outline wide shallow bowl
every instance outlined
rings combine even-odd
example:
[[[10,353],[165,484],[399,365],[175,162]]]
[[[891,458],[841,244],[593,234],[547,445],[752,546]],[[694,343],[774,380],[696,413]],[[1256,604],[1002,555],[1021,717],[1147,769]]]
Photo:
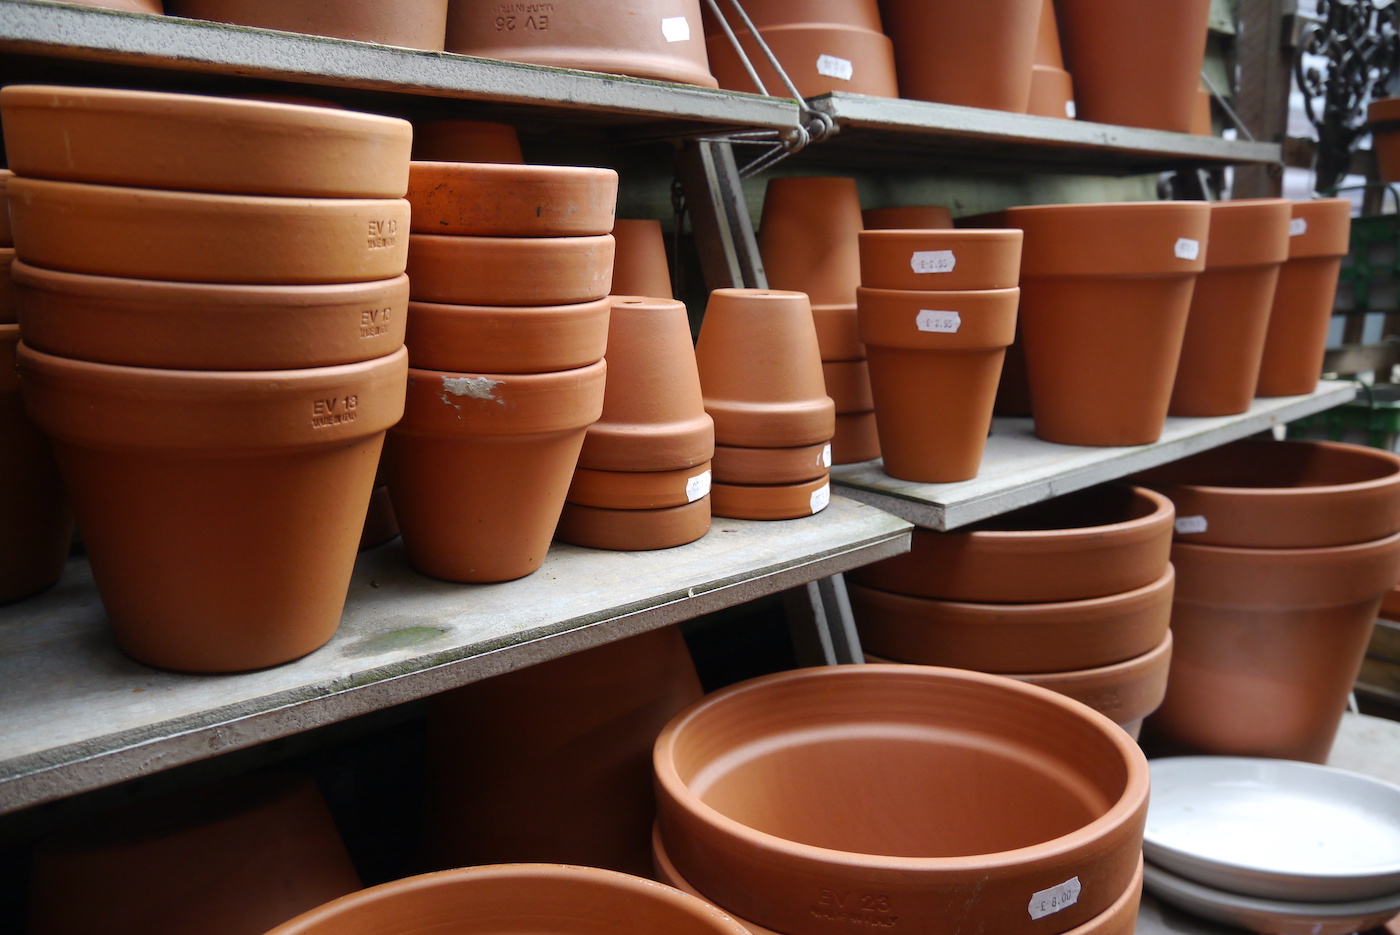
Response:
[[[830,920],[856,916],[861,923],[940,935],[958,932],[1061,933],[1090,920],[1114,904],[1132,884],[1138,864],[1148,785],[1148,766],[1140,750],[1116,724],[1083,705],[1044,689],[985,674],[921,666],[865,665],[791,671],[755,679],[712,694],[675,717],[660,734],[654,751],[660,839],[679,873],[717,905],[759,925],[790,934],[825,930]]]
[[[1297,902],[1340,902],[1392,897],[1400,891],[1400,786],[1343,770],[1290,760],[1242,757],[1199,756],[1158,758],[1150,762],[1153,792],[1144,839],[1144,852],[1155,866],[1190,880],[1239,895]]]
[[[616,170],[601,168],[416,161],[411,165],[407,198],[412,206],[412,229],[413,233],[487,236],[533,237],[607,235],[613,227],[618,183]]]

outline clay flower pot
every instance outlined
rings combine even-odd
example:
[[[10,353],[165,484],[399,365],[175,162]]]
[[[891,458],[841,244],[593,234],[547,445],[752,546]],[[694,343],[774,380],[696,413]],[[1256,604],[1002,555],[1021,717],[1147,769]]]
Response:
[[[406,262],[414,301],[462,305],[505,306],[539,306],[575,304],[603,299],[610,291],[614,244],[612,235],[556,237],[498,237],[412,234]]]
[[[616,242],[612,287],[613,294],[671,299],[673,295],[670,270],[660,221],[652,219],[619,219],[614,222],[612,233]]]
[[[1370,125],[1373,138],[1373,147],[1381,180],[1388,183],[1400,182],[1400,131],[1400,99],[1394,97],[1370,101],[1367,110],[1367,121]]]
[[[880,656],[906,662],[957,667],[1006,674],[1041,673],[1097,667],[1124,661],[1156,648],[1166,634],[1171,613],[1174,577],[1170,565],[1160,577],[1144,587],[1104,597],[1065,602],[1001,604],[945,601],[883,592],[851,584],[850,598],[865,649]]]
[[[447,0],[421,0],[388,6],[378,4],[350,5],[322,0],[165,0],[168,14],[213,21],[436,51],[443,51],[448,9]]]
[[[516,130],[508,124],[484,121],[452,119],[422,121],[414,124],[412,154],[413,160],[513,164],[523,164],[524,160]]]
[[[405,272],[409,202],[399,199],[292,198],[194,193],[85,184],[15,177],[9,185],[9,203],[18,257],[29,265],[63,271],[128,278],[236,284],[304,284],[362,282],[392,278]]]
[[[671,548],[696,541],[707,533],[711,524],[710,499],[706,496],[692,503],[657,509],[610,509],[565,502],[556,536],[562,541],[591,548],[616,551],[641,551]]]
[[[868,362],[864,361],[823,361],[822,368],[827,395],[833,400],[837,414],[872,412],[874,404],[870,389]]]
[[[1056,5],[1064,58],[1073,77],[1078,117],[1083,120],[1190,133],[1205,49],[1210,0],[1187,0],[1166,4],[1144,0],[1059,0]]]
[[[1167,569],[1175,513],[1171,500],[1153,490],[1122,485],[1105,485],[1059,497],[947,533],[915,528],[910,552],[848,572],[848,579],[870,588],[901,594],[947,600],[996,603],[1046,603],[1103,597],[1147,586],[1161,577]]]
[[[834,431],[834,402],[826,395],[813,320],[806,296],[797,292],[749,289],[719,289],[710,295],[695,351],[706,411],[713,417],[716,444],[744,447],[796,447],[828,442]]]
[[[815,480],[826,475],[833,462],[833,454],[829,442],[812,445],[784,448],[747,448],[716,445],[713,463],[713,477],[716,482],[745,485],[766,485],[789,484]]]
[[[0,247],[0,324],[13,324],[17,322],[18,316],[16,293],[12,278],[12,270],[15,259],[15,249]]]
[[[404,419],[390,434],[385,449],[386,474],[409,560],[421,572],[444,580],[478,582],[511,580],[529,574],[542,564],[565,498],[587,426],[597,420],[602,408],[606,361],[575,370],[534,374],[485,374],[410,369]]]
[[[832,459],[834,464],[860,463],[877,459],[881,456],[878,433],[878,423],[874,411],[856,413],[838,414],[836,418],[836,426],[832,441]]]
[[[862,214],[864,230],[889,230],[893,229],[908,230],[951,229],[954,225],[949,209],[942,206],[928,205],[926,206],[904,206],[873,209],[863,209]]]
[[[708,495],[711,484],[711,466],[709,461],[685,469],[661,471],[607,471],[576,468],[566,501],[577,505],[614,510],[648,510],[684,506]],[[605,394],[604,411],[607,407]]]
[[[216,672],[263,668],[305,655],[328,641],[339,623],[385,431],[402,416],[406,351],[366,362],[301,370],[228,372],[181,371],[126,367],[56,358],[20,345],[19,363],[29,415],[51,439],[110,624],[120,648],[141,662],[181,671]]]
[[[894,41],[901,93],[905,98],[1025,113],[1029,102],[1031,74],[1040,17],[1041,0],[981,0],[975,4],[955,0],[883,0],[881,7],[888,33]]]
[[[143,188],[248,195],[330,198],[402,198],[407,187],[412,126],[405,120],[324,107],[312,107],[255,100],[98,88],[12,85],[0,90],[0,113],[4,119],[7,155],[12,170],[25,177]]]
[[[1283,198],[1210,202],[1210,227],[1205,269],[1197,278],[1168,414],[1191,417],[1231,415],[1247,411],[1253,399],[1280,266],[1288,259],[1291,203]]]
[[[714,516],[754,520],[774,520],[795,519],[819,513],[829,505],[831,493],[828,474],[824,474],[813,480],[789,484],[758,486],[714,483],[711,489],[711,511]]]
[[[771,179],[766,187],[757,241],[771,289],[806,292],[813,306],[849,306],[855,302],[855,289],[860,283],[858,236],[862,228],[861,212],[855,179],[840,177],[788,177]]]
[[[1320,374],[1341,262],[1349,249],[1351,202],[1347,199],[1321,199],[1307,202],[1294,202],[1290,231],[1289,258],[1280,271],[1263,352],[1256,395],[1266,397],[1301,395],[1314,392]]]
[[[1149,202],[1018,207],[1007,210],[1008,223],[1024,230],[1020,320],[1038,437],[1060,444],[1110,446],[1140,445],[1155,442],[1163,429],[1196,277],[1205,264],[1210,208],[1205,202]]]
[[[715,904],[763,927],[796,935],[827,930],[832,920],[855,920],[872,927],[892,924],[937,935],[969,930],[1019,932],[1042,930],[1031,916],[1054,917],[1044,931],[1073,929],[1111,907],[1134,882],[1146,809],[1148,778],[1146,759],[1117,725],[1082,705],[1046,690],[994,676],[929,667],[859,665],[800,670],[755,679],[711,694],[676,717],[658,737],[655,749],[659,839],[677,872]],[[1061,900],[1059,888],[1077,878],[1074,897]]]
[[[869,288],[944,292],[1011,288],[1017,286],[1021,259],[1022,237],[1020,230],[950,230],[886,230],[861,232],[859,239],[861,285]]]
[[[1065,69],[1053,0],[1043,0],[1038,29],[1027,112],[1034,115],[1073,119],[1076,115],[1072,77]]]
[[[712,460],[715,435],[713,419],[707,414],[684,304],[673,300],[613,295],[607,339],[608,379],[601,418],[588,429],[578,466],[601,471],[642,472],[686,470]],[[621,507],[615,503],[591,503],[595,506]]]
[[[404,343],[409,287],[407,276],[371,282],[280,286],[209,284],[93,276],[42,269],[22,262],[15,264],[15,282],[23,303],[22,322],[27,347],[60,357],[130,366],[198,370],[284,370],[352,363],[392,354]]]
[[[1400,530],[1400,456],[1374,448],[1332,442],[1240,440],[1143,473],[1136,479],[1170,497],[1177,509],[1176,538],[1189,543],[1274,549],[1340,546],[1384,538]]]
[[[760,35],[776,56],[804,99],[834,92],[842,92],[892,98],[900,97],[892,42],[879,30],[825,22],[792,22],[757,28]],[[721,87],[733,91],[755,93],[759,91],[723,31],[708,32],[706,38],[712,70]],[[790,94],[747,29],[734,17],[730,20],[734,31],[769,94],[785,97]]]
[[[989,429],[1003,355],[1013,338],[1020,291],[1015,288],[954,292],[918,292],[860,287],[858,294],[860,334],[867,350],[884,471],[892,477],[923,482],[963,481],[977,474]]]
[[[614,222],[618,177],[613,169],[453,162],[412,162],[406,196],[412,207],[411,229],[414,233],[506,237],[561,237],[609,234]]]
[[[591,301],[565,305],[523,306],[489,306],[410,302],[406,338],[412,366],[422,369],[470,372],[534,373],[576,369],[601,360],[606,349],[611,302],[605,297]]]
[[[812,313],[817,333],[819,353],[822,361],[854,361],[866,359],[866,349],[859,339],[858,324],[858,314],[852,289],[852,301],[848,304],[824,305],[812,305]]]

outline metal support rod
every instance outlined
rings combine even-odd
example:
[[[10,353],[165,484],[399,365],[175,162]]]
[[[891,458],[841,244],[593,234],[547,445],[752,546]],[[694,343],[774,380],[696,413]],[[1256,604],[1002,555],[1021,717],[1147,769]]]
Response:
[[[864,658],[856,631],[843,575],[837,574],[784,592],[784,601],[789,627],[800,665],[826,665],[864,663]]]
[[[677,156],[677,166],[707,288],[767,288],[767,281],[758,249],[739,171],[730,145],[726,142],[698,140],[683,144]]]

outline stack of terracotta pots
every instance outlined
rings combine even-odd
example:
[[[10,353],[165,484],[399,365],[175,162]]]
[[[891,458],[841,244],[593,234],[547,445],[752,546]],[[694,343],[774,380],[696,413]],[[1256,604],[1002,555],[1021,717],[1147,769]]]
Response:
[[[949,533],[915,529],[911,552],[851,572],[849,591],[863,646],[872,656],[901,662],[951,666],[1001,674],[1049,688],[1096,708],[1136,736],[1142,719],[1162,704],[1172,644],[1168,629],[1174,578],[1168,559],[1175,511],[1167,498],[1147,489],[1110,485],[1068,495]]]
[[[385,454],[391,494],[410,561],[423,573],[453,581],[503,581],[529,574],[542,564],[561,511],[587,427],[601,416],[607,342],[617,176],[611,169],[492,164],[414,162],[407,195],[414,209],[408,261],[411,284],[408,399],[404,421],[391,433]]]
[[[1073,81],[1065,66],[1053,0],[1043,0],[1041,11],[1030,86],[1030,94],[1027,112],[1034,115],[1073,119],[1077,114],[1073,91]]]
[[[385,430],[402,416],[407,357],[402,347],[406,300],[407,169],[411,130],[405,121],[319,108],[141,92],[12,86],[0,93],[7,147],[16,175],[10,186],[22,335],[19,363],[28,412],[53,443],[110,623],[122,648],[140,661],[190,672],[253,669],[294,659],[324,644],[339,622]]]
[[[893,477],[922,482],[951,482],[973,478],[979,469],[1006,347],[1013,342],[1020,289],[1016,286],[1021,257],[1021,231],[1011,230],[885,230],[861,232],[859,242],[862,284],[857,293],[860,338],[866,346],[885,473]]]
[[[1241,441],[1150,471],[1140,479],[1171,498],[1178,509],[1172,559],[1180,578],[1171,625],[1176,641],[1165,704],[1148,722],[1144,738],[1161,751],[1284,758],[1325,762],[1367,646],[1380,603],[1400,578],[1400,458],[1389,452],[1338,443]]]

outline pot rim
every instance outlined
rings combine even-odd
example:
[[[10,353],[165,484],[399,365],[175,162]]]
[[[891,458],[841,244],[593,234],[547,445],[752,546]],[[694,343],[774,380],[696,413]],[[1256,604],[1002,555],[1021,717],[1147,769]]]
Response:
[[[1267,497],[1287,497],[1291,499],[1306,496],[1325,496],[1364,492],[1390,485],[1400,485],[1400,455],[1381,449],[1323,440],[1292,439],[1283,441],[1256,441],[1245,439],[1235,443],[1242,447],[1256,445],[1272,446],[1279,445],[1315,447],[1354,455],[1370,457],[1390,464],[1395,469],[1392,474],[1370,480],[1339,484],[1298,487],[1240,487],[1219,485],[1164,482],[1152,484],[1156,489],[1189,490],[1220,497],[1259,499]]]
[[[850,582],[847,587],[880,596],[876,600],[888,599],[889,603],[918,607],[935,605],[951,613],[959,613],[966,617],[983,617],[1000,618],[982,621],[988,625],[1024,625],[1026,617],[1045,615],[1077,615],[1099,612],[1121,605],[1127,605],[1155,597],[1159,592],[1171,588],[1175,581],[1175,569],[1169,561],[1164,573],[1150,583],[1134,589],[1100,597],[1060,602],[1020,603],[1002,603],[955,601],[901,594]]]
[[[1400,530],[1386,536],[1361,542],[1333,546],[1269,548],[1219,545],[1176,540],[1172,544],[1172,550],[1185,549],[1191,552],[1243,558],[1269,556],[1275,559],[1298,559],[1305,560],[1314,558],[1343,557],[1347,554],[1382,549],[1400,542]]]
[[[1136,499],[1145,499],[1155,507],[1149,514],[1138,518],[1091,526],[1069,527],[1058,529],[1012,530],[950,530],[949,535],[967,537],[978,547],[994,547],[1029,540],[1069,540],[1081,537],[1095,539],[1121,535],[1139,531],[1170,519],[1175,514],[1175,505],[1168,497],[1158,491],[1136,484],[1112,484],[1111,486],[1131,491]]]
[[[409,232],[410,251],[415,243],[445,251],[456,252],[491,249],[505,251],[509,250],[531,252],[586,250],[614,240],[611,233],[598,234],[534,237],[495,235],[468,235]]]
[[[241,214],[274,214],[292,212],[318,216],[346,210],[363,210],[373,205],[408,206],[407,200],[401,197],[320,197],[301,195],[285,196],[206,192],[93,183],[32,177],[14,176],[8,183],[10,201],[24,201],[26,192],[32,191],[41,196],[58,196],[66,201],[87,204],[98,201],[107,209],[149,211],[153,208],[180,216],[193,209],[202,213],[235,211]]]
[[[441,160],[425,160],[413,159],[410,172],[416,171],[421,174],[434,173],[455,177],[462,176],[474,181],[482,176],[503,176],[502,181],[515,182],[537,180],[543,181],[564,180],[586,181],[590,178],[616,178],[616,170],[604,167],[566,166],[527,164],[463,162]]]
[[[1022,214],[1042,214],[1053,213],[1076,214],[1096,214],[1101,213],[1112,214],[1140,212],[1147,208],[1148,212],[1165,213],[1164,208],[1187,213],[1198,210],[1201,206],[1209,207],[1200,202],[1168,201],[1120,201],[1116,202],[1086,202],[1009,206],[1003,210],[1007,214],[1009,223]]]
[[[318,301],[352,297],[356,294],[407,285],[407,276],[403,273],[384,279],[349,282],[274,284],[251,283],[209,283],[173,280],[156,280],[49,269],[16,259],[11,269],[13,280],[17,285],[52,294],[87,297],[108,301],[130,300],[173,303],[191,301],[187,293],[200,293],[202,298],[212,294],[223,304],[265,304],[280,297],[288,305],[302,298]]]

